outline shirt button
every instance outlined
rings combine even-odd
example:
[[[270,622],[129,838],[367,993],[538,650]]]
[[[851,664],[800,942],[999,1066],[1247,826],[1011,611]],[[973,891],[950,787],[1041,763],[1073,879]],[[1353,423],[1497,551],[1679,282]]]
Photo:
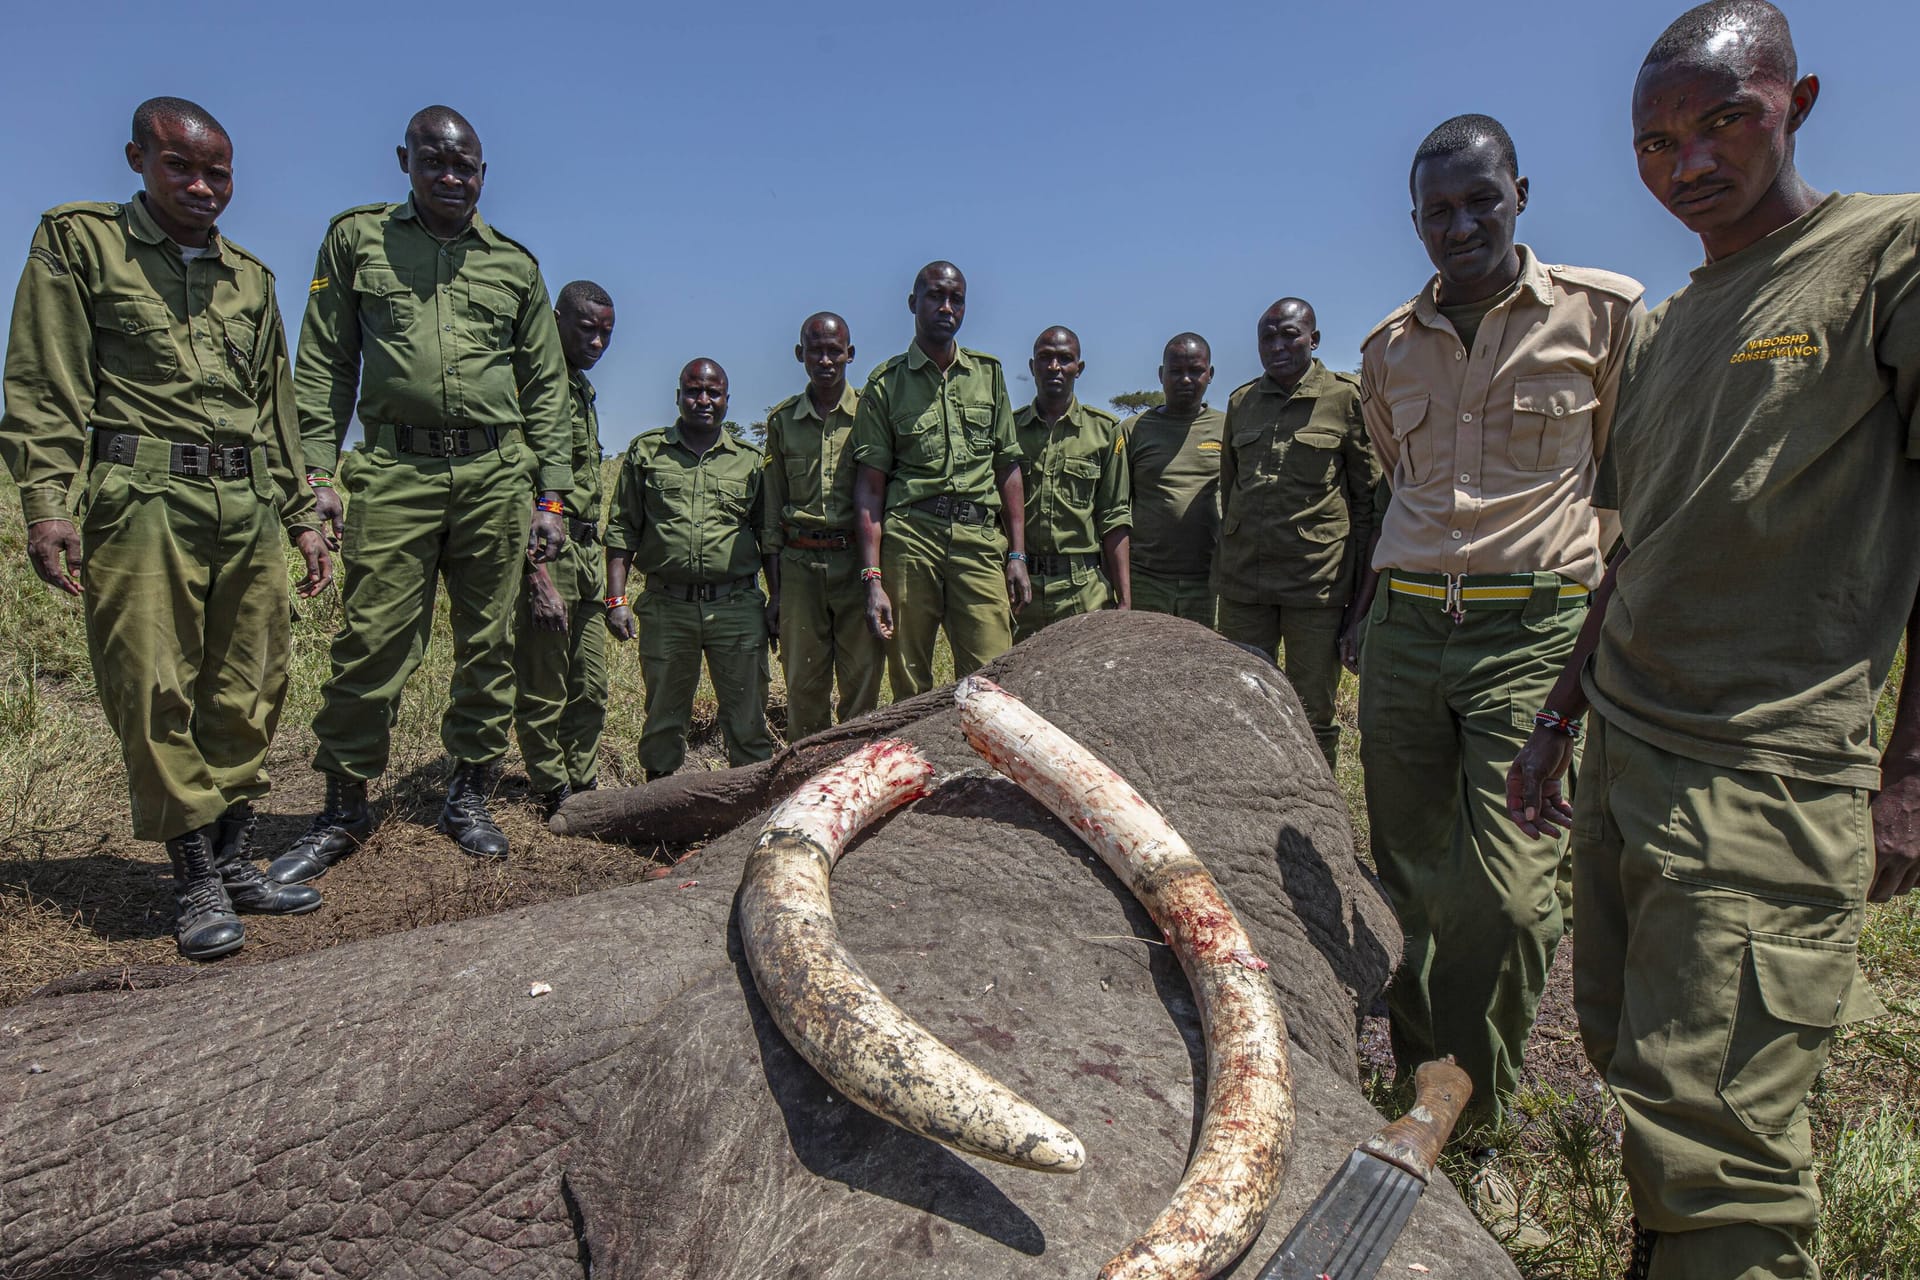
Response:
[[[1459,478],[1462,483],[1470,482],[1471,478],[1470,473],[1461,473]]]
[[[451,365],[447,365],[445,371],[449,376],[455,372],[455,366]]]
[[[228,427],[228,419],[223,417],[216,420],[216,425],[223,428]]]
[[[1462,413],[1462,421],[1464,422],[1471,423],[1473,419],[1473,415],[1470,413]]]
[[[1457,361],[1461,360],[1465,358],[1465,353],[1463,349],[1459,349],[1454,352],[1454,359]]]
[[[1450,537],[1454,540],[1460,540],[1464,534],[1459,530],[1454,530],[1450,533]]]
[[[443,331],[448,332],[453,332],[453,326],[449,323],[443,325]]]
[[[1552,410],[1553,416],[1558,417],[1563,417],[1566,411],[1564,406],[1560,405],[1555,405]]]

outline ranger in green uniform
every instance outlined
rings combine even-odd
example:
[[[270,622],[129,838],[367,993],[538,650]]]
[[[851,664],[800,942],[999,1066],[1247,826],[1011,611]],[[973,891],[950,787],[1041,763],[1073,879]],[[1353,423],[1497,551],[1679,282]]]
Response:
[[[1264,376],[1233,391],[1227,408],[1221,467],[1222,529],[1213,569],[1221,635],[1264,652],[1277,662],[1284,644],[1284,666],[1329,766],[1336,760],[1339,738],[1334,706],[1340,671],[1339,638],[1372,535],[1373,492],[1381,473],[1368,439],[1355,376],[1329,372],[1313,354],[1320,337],[1312,306],[1297,298],[1283,298],[1263,313],[1256,331]]]
[[[1596,485],[1596,501],[1618,505],[1625,547],[1612,558],[1580,636],[1507,780],[1511,816],[1532,836],[1571,826],[1578,929],[1573,990],[1584,1043],[1625,1118],[1622,1158],[1638,1225],[1631,1275],[1658,1280],[1808,1280],[1821,1274],[1811,1252],[1820,1214],[1806,1099],[1842,1026],[1882,1012],[1855,961],[1866,905],[1913,890],[1920,870],[1920,488],[1920,195],[1820,195],[1796,171],[1796,135],[1818,99],[1819,79],[1801,75],[1785,17],[1759,0],[1723,0],[1686,12],[1652,46],[1633,91],[1633,143],[1643,184],[1701,241],[1705,259],[1686,286],[1651,313],[1627,356],[1619,416]],[[1875,708],[1905,634],[1910,658],[1884,754],[1875,737]],[[1572,810],[1559,792],[1579,715],[1595,712]]]
[[[1011,647],[1010,615],[1032,599],[1024,543],[1024,497],[1011,409],[999,360],[958,346],[955,340],[966,310],[966,280],[955,265],[940,260],[921,268],[908,300],[916,328],[915,344],[871,373],[852,432],[856,472],[856,534],[868,596],[867,618],[876,635],[890,642],[888,662],[892,695],[898,700],[934,687],[933,654],[938,631],[945,626],[957,677],[969,674]]]
[[[566,539],[562,496],[573,483],[567,370],[546,287],[532,253],[486,224],[475,212],[485,173],[480,140],[459,113],[437,105],[415,114],[396,153],[413,191],[405,203],[359,206],[332,220],[319,251],[294,372],[307,468],[323,513],[338,524],[341,501],[329,486],[349,421],[356,413],[367,437],[350,475],[352,503],[344,532],[344,625],[332,647],[332,668],[313,727],[319,744],[314,766],[327,776],[326,807],[270,870],[288,884],[319,876],[372,830],[366,783],[385,772],[400,693],[425,654],[437,579],[444,578],[450,600],[455,665],[441,738],[455,765],[439,827],[475,856],[505,858],[509,845],[486,808],[495,764],[506,751],[514,699],[513,620],[523,571],[522,546],[544,563],[557,558]]]
[[[67,204],[42,216],[17,293],[6,361],[0,451],[20,488],[31,564],[43,580],[83,602],[91,661],[103,710],[123,749],[136,838],[165,842],[176,884],[175,937],[181,955],[204,961],[236,951],[245,939],[236,911],[296,914],[321,905],[316,891],[275,885],[252,864],[253,803],[269,790],[264,761],[288,687],[289,615],[283,536],[291,536],[308,565],[299,593],[311,597],[331,580],[331,564],[309,495],[293,469],[300,452],[286,347],[271,271],[215,229],[232,195],[232,147],[226,131],[202,108],[180,99],[158,97],[137,108],[125,157],[145,189],[128,202]],[[78,529],[67,507],[69,488],[85,474]]]
[[[834,678],[839,680],[838,718],[842,721],[874,709],[884,666],[884,647],[866,625],[866,586],[860,581],[854,537],[854,465],[850,436],[860,398],[845,376],[854,351],[847,323],[838,315],[822,311],[804,321],[794,354],[809,376],[806,390],[778,404],[768,416],[765,444],[764,519],[760,543],[768,558],[769,628],[779,638],[788,702],[788,737],[792,742],[826,729],[832,724]]]
[[[1036,399],[1014,415],[1025,499],[1027,551],[1033,599],[1015,615],[1015,641],[1023,640],[1054,620],[1108,607],[1131,608],[1129,572],[1130,487],[1125,445],[1113,415],[1078,403],[1073,389],[1085,366],[1078,337],[1070,329],[1055,325],[1037,337],[1030,366],[1036,385]]]
[[[703,654],[718,702],[718,719],[731,766],[769,759],[773,748],[764,713],[769,680],[766,599],[760,591],[763,462],[761,452],[723,428],[728,400],[728,377],[716,362],[702,357],[682,368],[676,395],[678,419],[670,428],[643,433],[631,443],[618,473],[606,537],[608,627],[618,640],[639,639],[646,707],[637,755],[649,781],[672,773],[683,763]],[[630,601],[630,570],[644,575],[636,605]]]
[[[1214,373],[1209,344],[1199,334],[1180,333],[1166,344],[1158,374],[1166,402],[1121,424],[1128,454],[1131,488],[1130,578],[1133,608],[1183,617],[1211,628],[1216,624],[1217,602],[1210,579],[1219,528],[1219,486],[1224,415],[1204,403]]]
[[[602,445],[599,437],[595,389],[587,377],[610,343],[616,318],[612,302],[605,290],[590,281],[572,281],[560,290],[554,314],[570,377],[573,485],[564,502],[569,536],[559,558],[549,565],[534,561],[527,564],[516,622],[516,733],[531,786],[549,817],[572,792],[594,789],[608,694],[603,559],[599,550]]]

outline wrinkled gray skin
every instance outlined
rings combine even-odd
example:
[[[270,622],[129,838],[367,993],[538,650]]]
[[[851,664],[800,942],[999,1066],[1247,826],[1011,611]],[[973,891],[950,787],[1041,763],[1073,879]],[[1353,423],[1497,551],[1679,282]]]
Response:
[[[735,829],[661,880],[250,968],[208,971],[171,989],[41,999],[0,1013],[0,1275],[35,1276],[440,1277],[657,1277],[661,1280],[1088,1277],[1162,1209],[1183,1172],[1205,1079],[1195,1011],[1176,963],[1157,939],[1143,912],[1068,831],[966,749],[947,701],[902,728],[951,781],[853,846],[833,878],[843,937],[879,984],[932,1030],[1079,1133],[1089,1152],[1083,1173],[1051,1176],[969,1161],[873,1118],[834,1095],[780,1038],[753,990],[731,923],[733,897],[759,812],[739,812]],[[1352,858],[1345,812],[1292,693],[1271,666],[1198,628],[1166,617],[1108,613],[1059,623],[990,668],[993,675],[1102,756],[1159,805],[1210,866],[1268,960],[1291,1026],[1300,1122],[1283,1193],[1265,1235],[1231,1274],[1250,1280],[1327,1177],[1380,1122],[1355,1085],[1355,1007],[1382,986],[1398,951],[1393,919]],[[1424,1199],[1384,1275],[1420,1262],[1437,1278],[1516,1275],[1443,1182]],[[718,795],[763,805],[768,766]],[[629,820],[647,812],[646,788],[616,801]]]

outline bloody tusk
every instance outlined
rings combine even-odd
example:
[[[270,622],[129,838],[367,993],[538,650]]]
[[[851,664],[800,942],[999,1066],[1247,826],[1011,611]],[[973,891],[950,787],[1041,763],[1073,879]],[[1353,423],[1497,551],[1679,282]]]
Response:
[[[830,872],[855,833],[890,810],[926,793],[934,769],[909,743],[881,739],[816,775],[771,812],[745,867],[738,906],[743,946],[758,990],[786,1039],[832,1086],[857,1105],[905,1129],[967,1153],[1033,1170],[1074,1173],[1084,1162],[1084,1149],[1074,1134],[952,1050],[897,1007],[863,974],[839,940],[829,892]]]
[[[1277,1192],[1292,1137],[1295,1116],[1284,1017],[1250,938],[1210,874],[1166,820],[1131,785],[1076,741],[991,681],[974,675],[956,688],[963,734],[975,750],[1073,829],[1142,903],[1179,958],[1199,1005],[1207,1056],[1206,1102],[1198,1144],[1172,1200],[1151,1226],[1100,1270],[1100,1280],[1207,1280],[1229,1264],[1256,1239]]]

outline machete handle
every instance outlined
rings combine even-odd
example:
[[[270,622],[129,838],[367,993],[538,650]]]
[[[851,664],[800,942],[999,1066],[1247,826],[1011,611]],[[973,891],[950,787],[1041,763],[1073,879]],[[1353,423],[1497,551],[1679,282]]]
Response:
[[[1472,1092],[1471,1080],[1450,1057],[1420,1065],[1415,1074],[1416,1096],[1412,1109],[1360,1145],[1360,1150],[1397,1166],[1426,1182]]]

